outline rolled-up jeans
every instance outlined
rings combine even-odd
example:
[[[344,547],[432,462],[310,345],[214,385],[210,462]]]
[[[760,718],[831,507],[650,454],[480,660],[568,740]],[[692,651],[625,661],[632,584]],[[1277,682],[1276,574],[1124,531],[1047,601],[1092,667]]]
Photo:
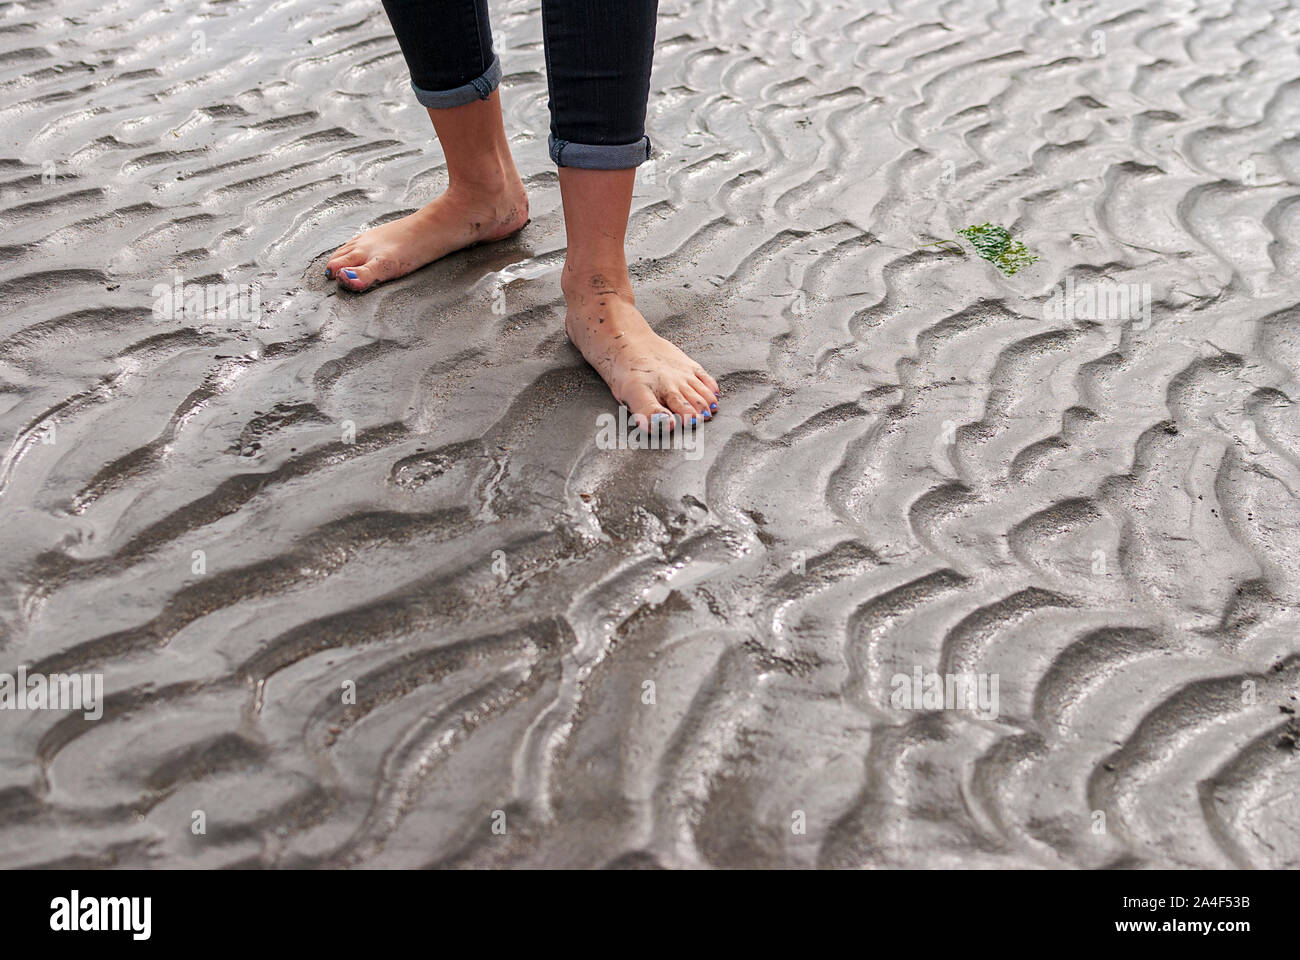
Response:
[[[541,0],[551,122],[548,152],[556,165],[592,169],[625,169],[637,166],[649,158],[650,144],[644,128],[656,24],[657,0]],[[408,66],[417,101],[431,109],[449,108],[488,98],[501,79],[501,62],[494,51],[486,0],[382,0]]]

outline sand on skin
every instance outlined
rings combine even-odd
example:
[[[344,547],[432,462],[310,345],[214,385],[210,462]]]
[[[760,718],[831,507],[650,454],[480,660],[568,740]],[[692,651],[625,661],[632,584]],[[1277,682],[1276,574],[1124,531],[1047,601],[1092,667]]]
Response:
[[[894,4],[882,10],[782,2],[663,2],[648,125],[659,154],[640,179],[629,236],[640,304],[653,323],[723,380],[727,396],[697,458],[596,449],[597,416],[613,410],[606,390],[563,338],[558,279],[564,239],[547,133],[540,23],[527,3],[497,3],[508,127],[532,200],[533,222],[516,239],[463,253],[363,298],[337,294],[320,258],[365,225],[421,204],[446,176],[383,15],[374,4],[175,7],[130,3],[26,5],[0,21],[3,138],[0,376],[0,670],[102,671],[109,699],[98,723],[50,712],[0,713],[0,855],[8,865],[1031,866],[1296,866],[1300,857],[1296,728],[1300,457],[1296,288],[1300,235],[1296,10],[1253,3]],[[890,682],[915,670],[998,676],[999,716],[898,708]],[[1151,323],[1140,317],[1049,317],[1045,304],[1066,278],[1150,286]],[[257,318],[154,315],[157,286],[184,282],[257,284]],[[1011,278],[935,242],[984,221],[1006,225],[1042,259]]]

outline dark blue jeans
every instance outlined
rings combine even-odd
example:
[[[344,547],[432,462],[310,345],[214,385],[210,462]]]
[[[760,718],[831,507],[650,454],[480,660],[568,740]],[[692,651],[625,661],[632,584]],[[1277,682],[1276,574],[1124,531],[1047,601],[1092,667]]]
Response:
[[[623,169],[637,166],[649,157],[650,146],[644,127],[656,25],[657,0],[541,0],[551,121],[550,156],[558,165],[594,169]],[[493,48],[486,0],[382,0],[407,63],[417,100],[430,109],[448,108],[487,98],[500,82],[502,68]]]

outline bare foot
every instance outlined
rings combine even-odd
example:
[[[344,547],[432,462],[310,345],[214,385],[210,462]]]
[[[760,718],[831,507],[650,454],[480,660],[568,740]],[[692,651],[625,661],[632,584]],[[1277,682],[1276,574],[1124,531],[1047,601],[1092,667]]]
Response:
[[[566,263],[561,280],[567,303],[566,332],[578,350],[607,383],[616,401],[626,406],[641,429],[648,430],[651,424],[672,426],[674,413],[686,423],[710,419],[717,410],[721,390],[714,379],[675,345],[655,334],[636,307],[631,285],[625,269],[607,271],[575,269]]]
[[[528,220],[528,200],[521,181],[515,176],[490,187],[464,187],[455,185],[418,211],[360,234],[334,252],[327,264],[326,276],[337,280],[345,288],[358,292],[366,290],[378,283],[403,276],[454,251],[476,244],[503,239],[520,230]]]

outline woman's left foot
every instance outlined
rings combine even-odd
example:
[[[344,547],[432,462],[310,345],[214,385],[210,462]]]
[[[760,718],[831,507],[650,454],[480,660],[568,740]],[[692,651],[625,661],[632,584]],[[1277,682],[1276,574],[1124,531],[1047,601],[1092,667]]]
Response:
[[[529,206],[524,188],[511,164],[509,168],[490,171],[481,183],[471,186],[452,185],[441,195],[414,213],[363,232],[334,252],[326,264],[326,276],[353,292],[362,292],[379,283],[401,277],[450,253],[476,244],[497,241],[517,233],[528,222]]]

